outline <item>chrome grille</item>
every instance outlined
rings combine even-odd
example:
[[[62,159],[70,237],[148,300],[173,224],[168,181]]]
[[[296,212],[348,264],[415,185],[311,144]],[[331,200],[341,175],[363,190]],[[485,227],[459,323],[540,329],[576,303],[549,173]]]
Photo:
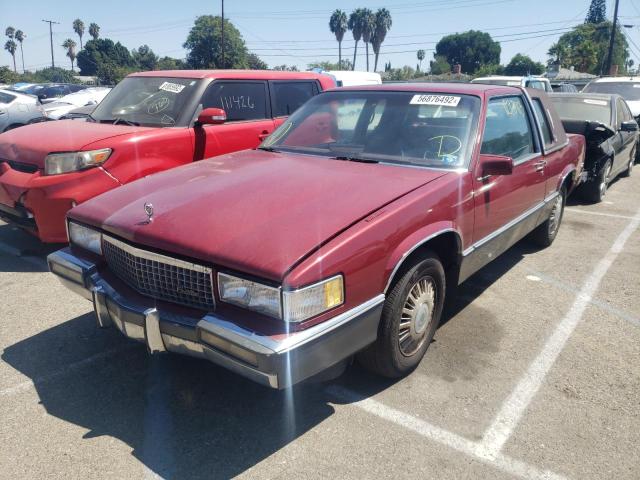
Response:
[[[213,310],[215,303],[213,296],[212,281],[212,270],[207,267],[151,252],[134,247],[111,237],[103,236],[103,253],[109,267],[117,277],[142,294],[156,299],[205,310]]]

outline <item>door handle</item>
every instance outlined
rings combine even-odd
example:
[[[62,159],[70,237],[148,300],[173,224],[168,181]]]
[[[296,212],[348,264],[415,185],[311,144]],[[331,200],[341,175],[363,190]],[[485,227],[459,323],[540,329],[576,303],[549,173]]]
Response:
[[[547,164],[547,161],[543,160],[539,161],[534,164],[535,168],[535,170],[539,172],[543,171]]]
[[[258,135],[259,140],[263,141],[264,140],[270,135],[270,132],[269,132],[265,130],[265,131]]]

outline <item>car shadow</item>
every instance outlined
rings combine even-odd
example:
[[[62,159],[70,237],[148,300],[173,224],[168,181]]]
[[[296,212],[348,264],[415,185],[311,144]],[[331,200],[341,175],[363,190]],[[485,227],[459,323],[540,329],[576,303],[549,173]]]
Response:
[[[46,244],[41,242],[35,237],[14,226],[0,222],[0,256],[4,257],[0,264],[0,272],[44,272],[48,271],[46,260],[47,255],[66,246],[63,244]]]
[[[164,478],[230,478],[245,472],[332,416],[335,404],[346,404],[374,395],[392,386],[397,380],[384,379],[369,373],[355,363],[338,379],[322,382],[315,378],[288,391],[276,391],[263,387],[205,361],[174,355],[149,356],[143,345],[125,339],[114,329],[100,330],[96,328],[94,314],[88,313],[50,328],[6,348],[2,354],[2,360],[33,381],[42,406],[49,414],[87,430],[84,439],[107,435],[120,440],[132,448],[132,454],[152,472]],[[525,242],[521,242],[462,285],[455,300],[450,301],[442,323],[452,321],[484,291],[534,249]]]

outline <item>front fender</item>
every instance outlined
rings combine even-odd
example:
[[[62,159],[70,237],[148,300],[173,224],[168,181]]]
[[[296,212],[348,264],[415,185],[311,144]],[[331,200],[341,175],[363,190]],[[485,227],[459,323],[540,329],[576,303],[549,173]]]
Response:
[[[457,239],[457,245],[453,246],[460,257],[462,251],[463,241],[462,234],[454,223],[450,221],[441,221],[426,226],[416,231],[398,244],[388,259],[385,269],[385,285],[384,292],[386,293],[395,275],[400,269],[410,255],[428,242],[442,235],[449,233],[453,233]]]

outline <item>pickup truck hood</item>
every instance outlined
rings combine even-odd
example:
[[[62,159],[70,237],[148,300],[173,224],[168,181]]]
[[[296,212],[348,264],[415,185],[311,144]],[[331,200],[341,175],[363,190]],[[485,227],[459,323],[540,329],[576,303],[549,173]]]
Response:
[[[376,210],[415,189],[444,175],[442,171],[350,162],[311,156],[255,151],[244,151],[198,162],[147,177],[104,194],[73,209],[69,217],[97,227],[145,248],[196,259],[278,281],[299,261],[319,246]],[[145,203],[153,205],[153,222],[146,223]]]
[[[0,159],[15,161],[38,166],[43,169],[45,157],[50,153],[86,150],[94,142],[118,136],[135,134],[144,131],[153,130],[149,128],[123,125],[101,124],[92,122],[77,122],[69,120],[38,123],[11,130],[0,135]]]

